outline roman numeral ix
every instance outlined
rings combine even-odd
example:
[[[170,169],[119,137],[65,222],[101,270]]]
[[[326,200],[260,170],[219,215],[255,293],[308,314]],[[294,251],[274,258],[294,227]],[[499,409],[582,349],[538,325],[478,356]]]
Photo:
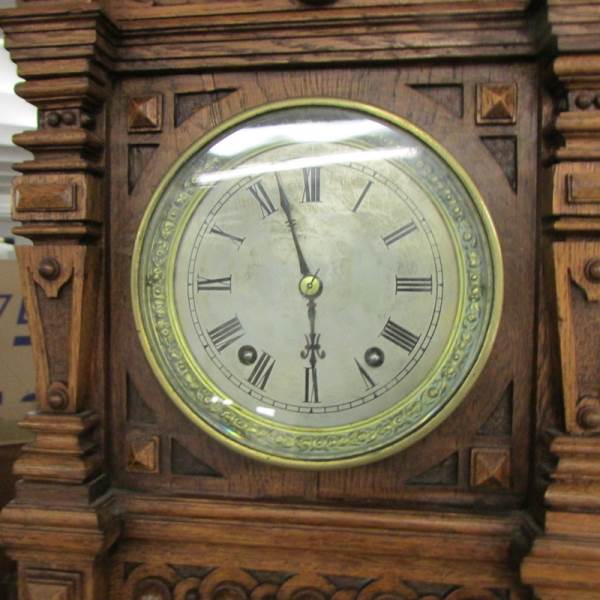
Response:
[[[237,316],[223,323],[212,330],[208,331],[208,335],[215,346],[218,352],[221,352],[234,342],[239,339],[244,335],[244,330]]]
[[[413,351],[419,340],[419,336],[417,336],[392,321],[389,318],[381,334],[382,336],[409,353]]]

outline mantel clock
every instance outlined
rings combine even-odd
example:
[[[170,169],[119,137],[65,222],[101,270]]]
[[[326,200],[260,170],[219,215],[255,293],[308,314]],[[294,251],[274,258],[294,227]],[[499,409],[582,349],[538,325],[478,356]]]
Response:
[[[591,1],[381,0],[96,0],[19,0],[17,8],[0,11],[5,43],[23,78],[16,92],[38,108],[38,128],[14,136],[33,158],[16,166],[12,207],[16,233],[33,241],[17,249],[35,359],[37,408],[22,423],[35,435],[15,464],[17,496],[0,514],[0,541],[18,565],[18,588],[22,600],[528,600],[600,600],[597,550],[600,539],[600,381],[598,377],[600,310],[600,105],[600,7]]]

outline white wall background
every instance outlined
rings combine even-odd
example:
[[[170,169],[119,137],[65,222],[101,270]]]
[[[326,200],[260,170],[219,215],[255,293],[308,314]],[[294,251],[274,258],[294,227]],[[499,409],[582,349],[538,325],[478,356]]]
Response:
[[[17,75],[15,66],[4,47],[4,40],[0,31],[0,236],[10,235],[10,230],[13,225],[10,220],[10,183],[16,173],[11,169],[11,165],[31,157],[29,153],[15,146],[12,142],[12,135],[36,127],[36,109],[14,94],[14,85],[20,81]],[[14,6],[14,1],[0,0],[0,8],[4,8]]]

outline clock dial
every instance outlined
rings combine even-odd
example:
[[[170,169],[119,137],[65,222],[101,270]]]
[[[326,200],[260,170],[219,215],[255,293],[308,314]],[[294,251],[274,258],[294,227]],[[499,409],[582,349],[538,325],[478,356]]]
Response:
[[[490,349],[499,315],[501,270],[497,239],[479,196],[465,175],[429,138],[403,122],[369,107],[335,106],[332,101],[319,100],[294,106],[270,106],[228,125],[185,155],[152,199],[137,240],[133,285],[136,313],[148,357],[168,393],[204,429],[235,448],[262,459],[301,466],[337,466],[372,460],[417,440],[450,412],[463,396]]]
[[[350,424],[387,409],[412,392],[440,359],[454,326],[459,298],[459,269],[451,234],[435,205],[415,182],[385,161],[377,164],[345,163],[285,170],[303,157],[342,156],[356,150],[343,143],[292,144],[263,151],[244,162],[244,166],[274,164],[273,172],[215,183],[197,205],[183,231],[175,262],[174,296],[182,332],[196,362],[225,396],[233,398],[250,411],[271,415],[282,423],[317,428]],[[363,361],[357,371],[355,359],[374,346],[389,359],[376,367]],[[248,344],[256,350],[256,360],[249,364],[238,357],[240,347]],[[354,209],[361,199],[360,213]]]

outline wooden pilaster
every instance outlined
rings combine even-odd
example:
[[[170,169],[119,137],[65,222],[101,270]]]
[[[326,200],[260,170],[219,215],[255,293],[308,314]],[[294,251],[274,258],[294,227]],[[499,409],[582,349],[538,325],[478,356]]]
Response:
[[[553,63],[557,111],[549,135],[550,150],[544,170],[548,184],[544,200],[545,250],[549,287],[554,300],[555,343],[558,349],[565,435],[556,436],[550,448],[559,461],[545,496],[547,509],[544,534],[537,540],[522,567],[522,578],[533,586],[538,597],[545,600],[600,599],[600,574],[597,565],[600,542],[600,414],[600,340],[597,334],[600,323],[600,60],[598,56],[600,33],[600,13],[596,2],[569,2],[562,0],[550,0],[548,10],[550,30],[559,52]]]
[[[27,599],[68,598],[74,600],[99,600],[105,598],[102,556],[118,536],[118,524],[112,512],[112,502],[105,494],[109,483],[104,473],[101,424],[104,407],[103,333],[101,316],[104,310],[103,223],[105,210],[104,175],[106,127],[104,104],[111,88],[107,67],[110,60],[110,26],[96,6],[88,5],[79,11],[34,9],[32,2],[28,11],[16,11],[13,17],[3,21],[7,46],[25,82],[17,86],[17,93],[38,108],[38,129],[15,136],[15,143],[30,151],[35,158],[15,166],[21,173],[13,185],[13,218],[23,223],[15,231],[33,241],[33,246],[19,247],[17,252],[35,356],[38,411],[29,415],[22,424],[37,435],[15,464],[15,473],[21,476],[15,499],[0,516],[1,540],[19,563],[20,594]]]

